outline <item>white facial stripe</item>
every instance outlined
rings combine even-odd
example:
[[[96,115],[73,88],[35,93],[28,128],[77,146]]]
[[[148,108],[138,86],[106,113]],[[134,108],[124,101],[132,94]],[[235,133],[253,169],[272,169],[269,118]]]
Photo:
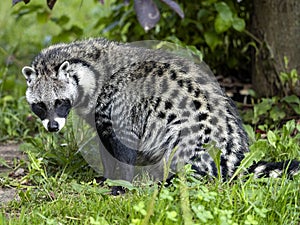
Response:
[[[48,132],[48,127],[49,119],[46,119],[42,120],[42,123],[43,125],[46,129]]]
[[[54,121],[55,121],[59,124],[59,128],[58,132],[59,131],[64,127],[66,120],[65,118],[56,117],[55,119],[54,117]],[[43,122],[42,123],[46,130],[48,131],[48,127],[49,119],[45,119],[41,121]]]
[[[89,69],[88,68],[81,65],[76,69],[78,70],[77,73],[79,80],[79,84],[83,87],[84,91],[84,93],[93,93],[93,92],[96,87],[95,88],[96,83],[95,76],[93,72]]]
[[[56,121],[59,125],[59,130],[57,131],[59,131],[64,127],[66,120],[65,118],[56,117],[55,119],[54,117],[54,121]]]

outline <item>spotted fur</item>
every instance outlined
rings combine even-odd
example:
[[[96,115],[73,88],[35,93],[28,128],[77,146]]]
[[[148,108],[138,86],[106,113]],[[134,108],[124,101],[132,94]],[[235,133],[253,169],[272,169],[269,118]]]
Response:
[[[56,122],[54,118],[61,117],[66,118],[70,108],[75,108],[80,115],[87,119],[91,125],[95,125],[99,136],[105,148],[112,157],[127,165],[142,166],[160,165],[155,169],[162,170],[162,163],[171,159],[171,169],[176,172],[180,166],[190,163],[197,174],[204,175],[217,176],[218,170],[212,157],[207,151],[207,146],[213,146],[221,150],[220,165],[221,174],[224,179],[231,177],[248,151],[248,139],[235,106],[231,99],[226,96],[215,79],[212,73],[204,63],[195,63],[191,60],[182,58],[173,54],[157,50],[151,50],[113,42],[102,39],[90,39],[67,44],[60,44],[51,46],[43,50],[34,60],[31,67],[23,67],[23,73],[27,80],[28,88],[26,94],[29,104],[34,108],[38,103],[44,106],[35,112],[46,123],[45,127],[50,128],[54,131],[60,130],[62,126],[51,126]],[[286,167],[283,163],[261,163],[251,166],[250,171],[259,176],[264,175],[274,177],[281,174]],[[299,162],[293,161],[290,165],[289,173],[293,174],[299,169]],[[55,106],[57,100],[70,102],[69,107]],[[132,180],[131,170],[124,170],[124,179]],[[58,115],[58,111],[64,111],[63,116]],[[39,114],[39,110],[44,114],[43,118]],[[175,148],[175,156],[171,156]]]

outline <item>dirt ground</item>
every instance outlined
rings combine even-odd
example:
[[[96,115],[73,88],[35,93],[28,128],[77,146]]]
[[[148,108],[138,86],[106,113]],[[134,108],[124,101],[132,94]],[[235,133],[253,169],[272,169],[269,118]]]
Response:
[[[6,176],[16,172],[13,168],[14,166],[14,162],[17,160],[24,159],[24,154],[20,151],[19,150],[19,146],[16,144],[1,144],[0,142],[0,206],[7,203],[12,200],[17,198],[17,192],[15,188],[11,187],[4,187],[4,185],[2,185],[1,179]],[[3,165],[2,161],[4,158],[5,162],[9,167]]]

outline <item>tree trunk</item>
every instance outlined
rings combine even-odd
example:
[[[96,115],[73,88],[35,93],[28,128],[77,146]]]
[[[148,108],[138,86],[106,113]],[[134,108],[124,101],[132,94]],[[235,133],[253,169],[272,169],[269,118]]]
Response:
[[[254,0],[254,14],[252,20],[252,33],[262,42],[258,44],[258,50],[255,55],[253,62],[252,77],[253,86],[258,96],[268,96],[294,94],[300,96],[300,88],[299,77],[296,84],[291,85],[291,82],[283,82],[280,78],[280,73],[283,72],[290,73],[292,69],[296,69],[300,76],[300,0]],[[288,65],[287,68],[284,58],[285,56],[288,60]]]

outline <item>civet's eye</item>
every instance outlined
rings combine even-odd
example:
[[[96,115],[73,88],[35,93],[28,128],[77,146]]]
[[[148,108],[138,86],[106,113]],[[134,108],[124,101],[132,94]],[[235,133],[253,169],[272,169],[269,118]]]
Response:
[[[71,105],[70,100],[66,99],[58,99],[56,100],[55,101],[55,106],[54,104],[56,114],[60,117],[64,118],[67,117],[68,114],[71,108]]]
[[[33,112],[42,120],[46,119],[47,115],[47,108],[45,104],[41,102],[40,103],[36,103],[32,104],[32,106],[31,107]]]

